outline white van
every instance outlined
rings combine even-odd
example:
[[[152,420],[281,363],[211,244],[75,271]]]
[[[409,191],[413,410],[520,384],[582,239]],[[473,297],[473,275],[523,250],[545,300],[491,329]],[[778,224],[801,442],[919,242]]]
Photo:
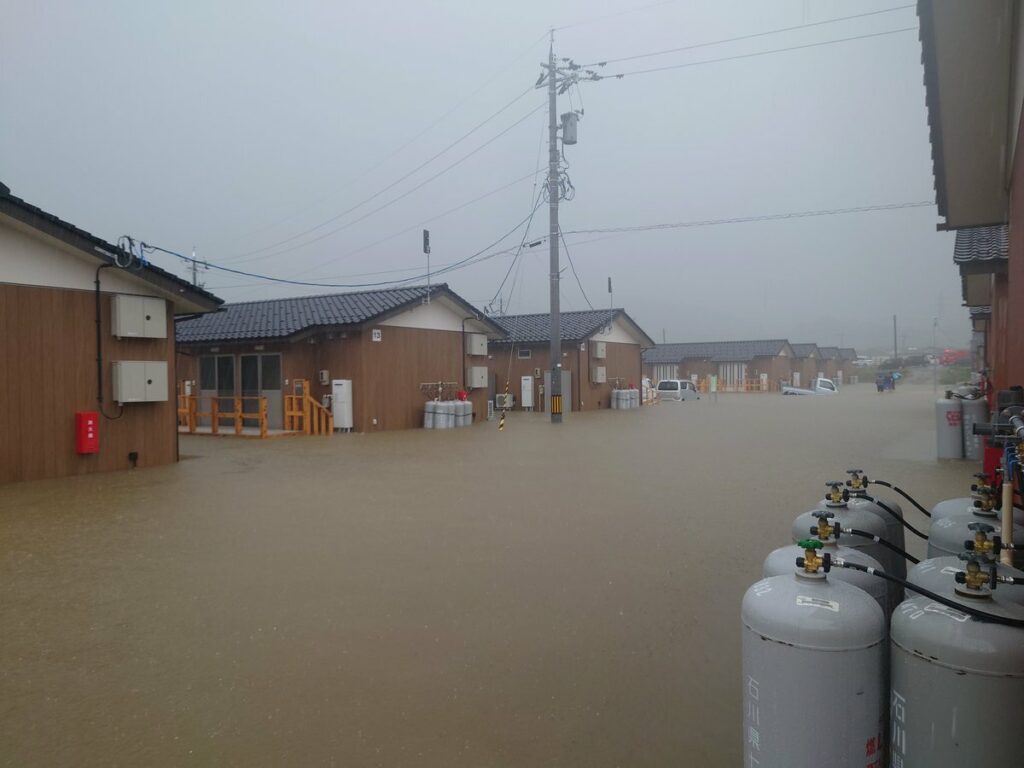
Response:
[[[692,381],[686,380],[670,380],[661,380],[657,387],[657,396],[659,401],[680,401],[700,399],[695,386]]]

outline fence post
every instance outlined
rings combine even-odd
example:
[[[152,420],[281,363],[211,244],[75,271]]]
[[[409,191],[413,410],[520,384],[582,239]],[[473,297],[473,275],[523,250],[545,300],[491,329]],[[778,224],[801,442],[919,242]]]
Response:
[[[211,433],[215,435],[219,433],[219,398],[214,395],[211,399]]]
[[[261,439],[267,436],[267,401],[266,397],[259,397],[259,426]]]

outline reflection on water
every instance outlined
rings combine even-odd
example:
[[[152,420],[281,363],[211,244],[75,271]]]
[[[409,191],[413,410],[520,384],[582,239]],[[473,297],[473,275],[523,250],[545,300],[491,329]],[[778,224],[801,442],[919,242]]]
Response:
[[[750,395],[572,417],[562,428],[552,428],[541,415],[514,414],[502,434],[492,424],[456,431],[260,441],[206,438],[182,439],[183,462],[171,467],[0,488],[0,763],[11,765],[139,765],[540,766],[736,765],[740,759],[739,600],[769,550],[786,542],[791,519],[814,503],[823,485],[854,464],[933,500],[962,494],[972,467],[936,464],[916,449],[900,454],[899,446],[927,446],[932,419],[930,388],[905,387],[894,396],[877,397],[865,384],[828,399]]]

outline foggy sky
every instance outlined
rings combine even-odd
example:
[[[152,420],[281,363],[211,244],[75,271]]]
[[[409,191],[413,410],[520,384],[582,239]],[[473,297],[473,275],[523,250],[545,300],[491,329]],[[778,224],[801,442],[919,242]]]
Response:
[[[545,30],[556,25],[556,54],[584,64],[903,5],[835,0],[750,2],[484,2],[264,3],[0,2],[0,178],[18,196],[110,241],[124,234],[247,271],[304,280],[363,283],[425,272],[420,228],[431,228],[435,267],[479,252],[529,214],[536,191],[531,177],[426,225],[419,223],[529,174],[547,162],[544,109],[445,174],[385,209],[307,247],[293,247],[364,215],[460,159],[543,103],[545,92],[532,91],[478,131],[395,188],[321,229],[266,250],[360,203],[447,146],[535,82],[547,52]],[[908,27],[913,31],[581,85],[580,142],[565,149],[576,197],[562,206],[562,230],[695,221],[895,203],[935,201],[916,14],[907,8],[890,13],[607,66],[603,73],[622,72],[733,56]],[[892,346],[891,314],[897,313],[907,345],[929,346],[936,316],[939,345],[964,344],[970,333],[952,257],[953,235],[936,232],[937,212],[933,207],[625,234],[568,236],[570,250],[584,288],[596,306],[608,306],[607,277],[614,279],[614,297],[656,340],[683,341],[778,337],[825,345]],[[547,310],[547,244],[528,250],[502,298],[512,313]],[[513,257],[505,255],[439,278],[480,307],[491,300]],[[202,276],[208,288],[229,301],[324,292],[209,271]],[[570,269],[562,282],[563,310],[587,307]],[[532,221],[531,240],[547,232],[546,205]],[[185,266],[169,257],[154,261],[184,276]],[[407,228],[411,231],[370,248],[364,247]],[[495,248],[518,245],[521,232]]]

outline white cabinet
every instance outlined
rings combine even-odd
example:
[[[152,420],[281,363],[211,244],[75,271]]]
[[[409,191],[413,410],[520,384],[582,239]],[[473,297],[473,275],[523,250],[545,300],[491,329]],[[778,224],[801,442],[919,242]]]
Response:
[[[466,354],[473,356],[485,356],[488,352],[488,340],[485,334],[474,333],[466,334]]]
[[[606,342],[602,341],[592,341],[591,346],[591,356],[596,359],[606,359]]]
[[[166,303],[163,299],[152,297],[117,294],[112,297],[111,308],[111,325],[112,335],[121,338],[167,338],[167,326]]]
[[[603,384],[607,382],[606,367],[604,366],[595,366],[591,368],[591,383],[598,384]]]
[[[466,368],[466,377],[467,385],[470,389],[481,388],[486,388],[488,385],[488,370],[486,366],[471,366]]]
[[[163,402],[168,400],[168,365],[166,361],[113,361],[112,366],[112,388],[114,400],[120,404],[139,402]]]

